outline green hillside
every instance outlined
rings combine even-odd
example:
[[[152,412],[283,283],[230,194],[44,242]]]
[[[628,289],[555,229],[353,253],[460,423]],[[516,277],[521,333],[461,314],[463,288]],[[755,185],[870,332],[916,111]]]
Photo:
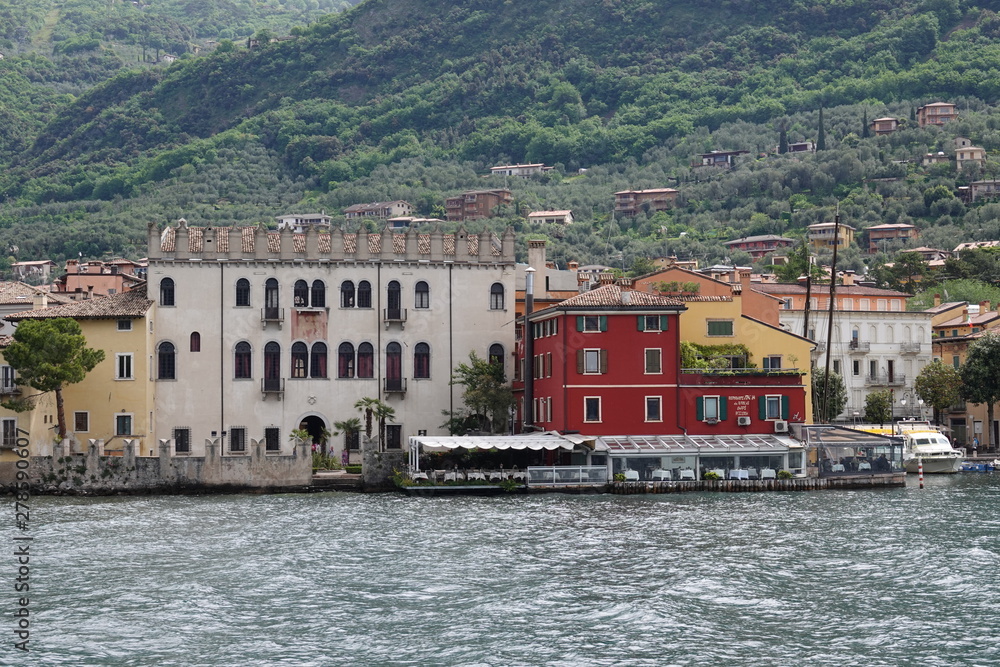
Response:
[[[969,208],[944,193],[992,168],[965,173],[903,165],[930,151],[945,150],[959,133],[992,152],[1000,147],[994,105],[1000,97],[1000,20],[992,4],[937,0],[919,2],[777,1],[657,4],[639,0],[482,1],[368,0],[354,9],[289,31],[288,38],[269,43],[270,30],[257,30],[260,46],[226,42],[209,55],[192,56],[162,67],[118,71],[96,86],[61,93],[54,83],[39,88],[38,77],[56,79],[59,66],[30,67],[30,55],[0,60],[0,82],[33,95],[28,113],[0,106],[12,130],[0,130],[0,242],[28,254],[53,256],[138,252],[146,222],[186,218],[193,223],[256,221],[292,209],[329,209],[372,199],[409,198],[425,214],[435,213],[447,193],[484,184],[480,174],[491,163],[522,160],[558,165],[554,175],[511,185],[519,202],[512,215],[540,206],[573,208],[581,225],[571,230],[546,230],[558,252],[586,261],[675,252],[719,257],[719,241],[741,233],[792,232],[829,215],[837,200],[856,226],[911,219],[942,242],[991,233],[995,217],[989,205]],[[746,149],[755,155],[774,151],[781,126],[792,140],[817,140],[822,105],[827,150],[805,157],[755,160],[730,173],[705,174],[689,167],[692,156],[714,149]],[[611,195],[616,189],[676,185],[681,187],[683,206],[674,212],[616,224],[607,219]],[[907,121],[915,106],[942,98],[961,104],[962,120],[943,130],[908,128],[890,137],[866,138],[863,122],[889,113]],[[42,25],[48,12],[36,12],[31,20]]]

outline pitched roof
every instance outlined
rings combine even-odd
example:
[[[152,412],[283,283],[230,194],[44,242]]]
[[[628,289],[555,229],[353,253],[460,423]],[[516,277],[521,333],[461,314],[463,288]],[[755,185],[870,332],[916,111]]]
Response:
[[[955,308],[969,304],[965,301],[960,301],[958,302],[948,302],[940,304],[924,310],[924,312],[936,314]]]
[[[619,285],[607,285],[577,295],[536,313],[541,313],[555,309],[647,309],[651,308],[658,309],[685,310],[683,302],[675,298],[656,295],[624,288]]]
[[[766,234],[768,235],[760,235],[744,237],[725,242],[722,245],[731,245],[741,243],[745,243],[769,241],[786,241],[793,244],[796,240],[778,235]]]
[[[23,305],[27,306],[32,303],[34,296],[38,295],[45,294],[50,302],[60,304],[69,303],[70,299],[65,298],[43,289],[38,288],[19,281],[0,281],[0,305]]]
[[[100,297],[37,310],[25,311],[8,316],[6,319],[13,321],[65,317],[76,319],[111,319],[143,317],[154,303],[146,297],[146,285],[141,285],[133,290],[105,297]]]

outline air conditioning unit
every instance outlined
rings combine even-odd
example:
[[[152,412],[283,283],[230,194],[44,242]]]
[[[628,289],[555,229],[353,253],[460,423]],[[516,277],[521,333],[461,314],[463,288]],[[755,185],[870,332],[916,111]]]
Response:
[[[737,424],[740,426],[749,426],[751,423],[751,418],[748,416],[741,416],[737,418]]]
[[[787,433],[789,429],[788,428],[788,422],[783,420],[779,420],[774,422],[774,433]]]

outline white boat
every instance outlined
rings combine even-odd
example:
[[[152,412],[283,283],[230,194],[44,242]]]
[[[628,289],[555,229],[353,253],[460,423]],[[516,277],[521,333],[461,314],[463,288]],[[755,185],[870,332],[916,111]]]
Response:
[[[959,472],[964,459],[964,453],[952,447],[947,437],[929,425],[923,425],[902,429],[901,434],[904,438],[904,466],[907,473],[917,473],[920,461],[923,465],[923,472],[929,474],[946,474]]]

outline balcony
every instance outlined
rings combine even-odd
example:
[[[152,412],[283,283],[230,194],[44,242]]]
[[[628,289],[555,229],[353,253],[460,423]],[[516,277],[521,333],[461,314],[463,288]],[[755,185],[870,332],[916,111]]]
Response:
[[[888,387],[901,386],[905,385],[905,375],[897,374],[890,375],[882,373],[883,374],[867,375],[865,379],[865,384],[868,386],[884,386]]]
[[[866,341],[861,341],[856,339],[852,339],[849,343],[849,349],[851,354],[858,353],[868,353],[870,350],[870,342]]]
[[[285,317],[283,308],[271,307],[265,307],[261,309],[261,320],[264,326],[271,322],[276,322],[279,324],[279,328]]]
[[[276,395],[280,400],[283,396],[284,388],[284,379],[280,378],[265,378],[261,380],[261,387],[262,395],[265,399],[269,395]]]
[[[383,378],[383,391],[386,393],[394,393],[405,394],[406,390],[406,380],[403,378]]]
[[[385,308],[383,318],[387,330],[391,323],[398,323],[405,328],[405,323],[407,320],[407,309],[395,308]]]
[[[21,393],[21,389],[18,385],[11,383],[9,384],[5,383],[0,386],[0,395],[12,395]]]
[[[918,342],[904,342],[900,344],[900,350],[902,354],[918,354],[921,350],[921,344]]]
[[[827,349],[827,342],[816,342],[814,352],[819,353],[824,353]]]

